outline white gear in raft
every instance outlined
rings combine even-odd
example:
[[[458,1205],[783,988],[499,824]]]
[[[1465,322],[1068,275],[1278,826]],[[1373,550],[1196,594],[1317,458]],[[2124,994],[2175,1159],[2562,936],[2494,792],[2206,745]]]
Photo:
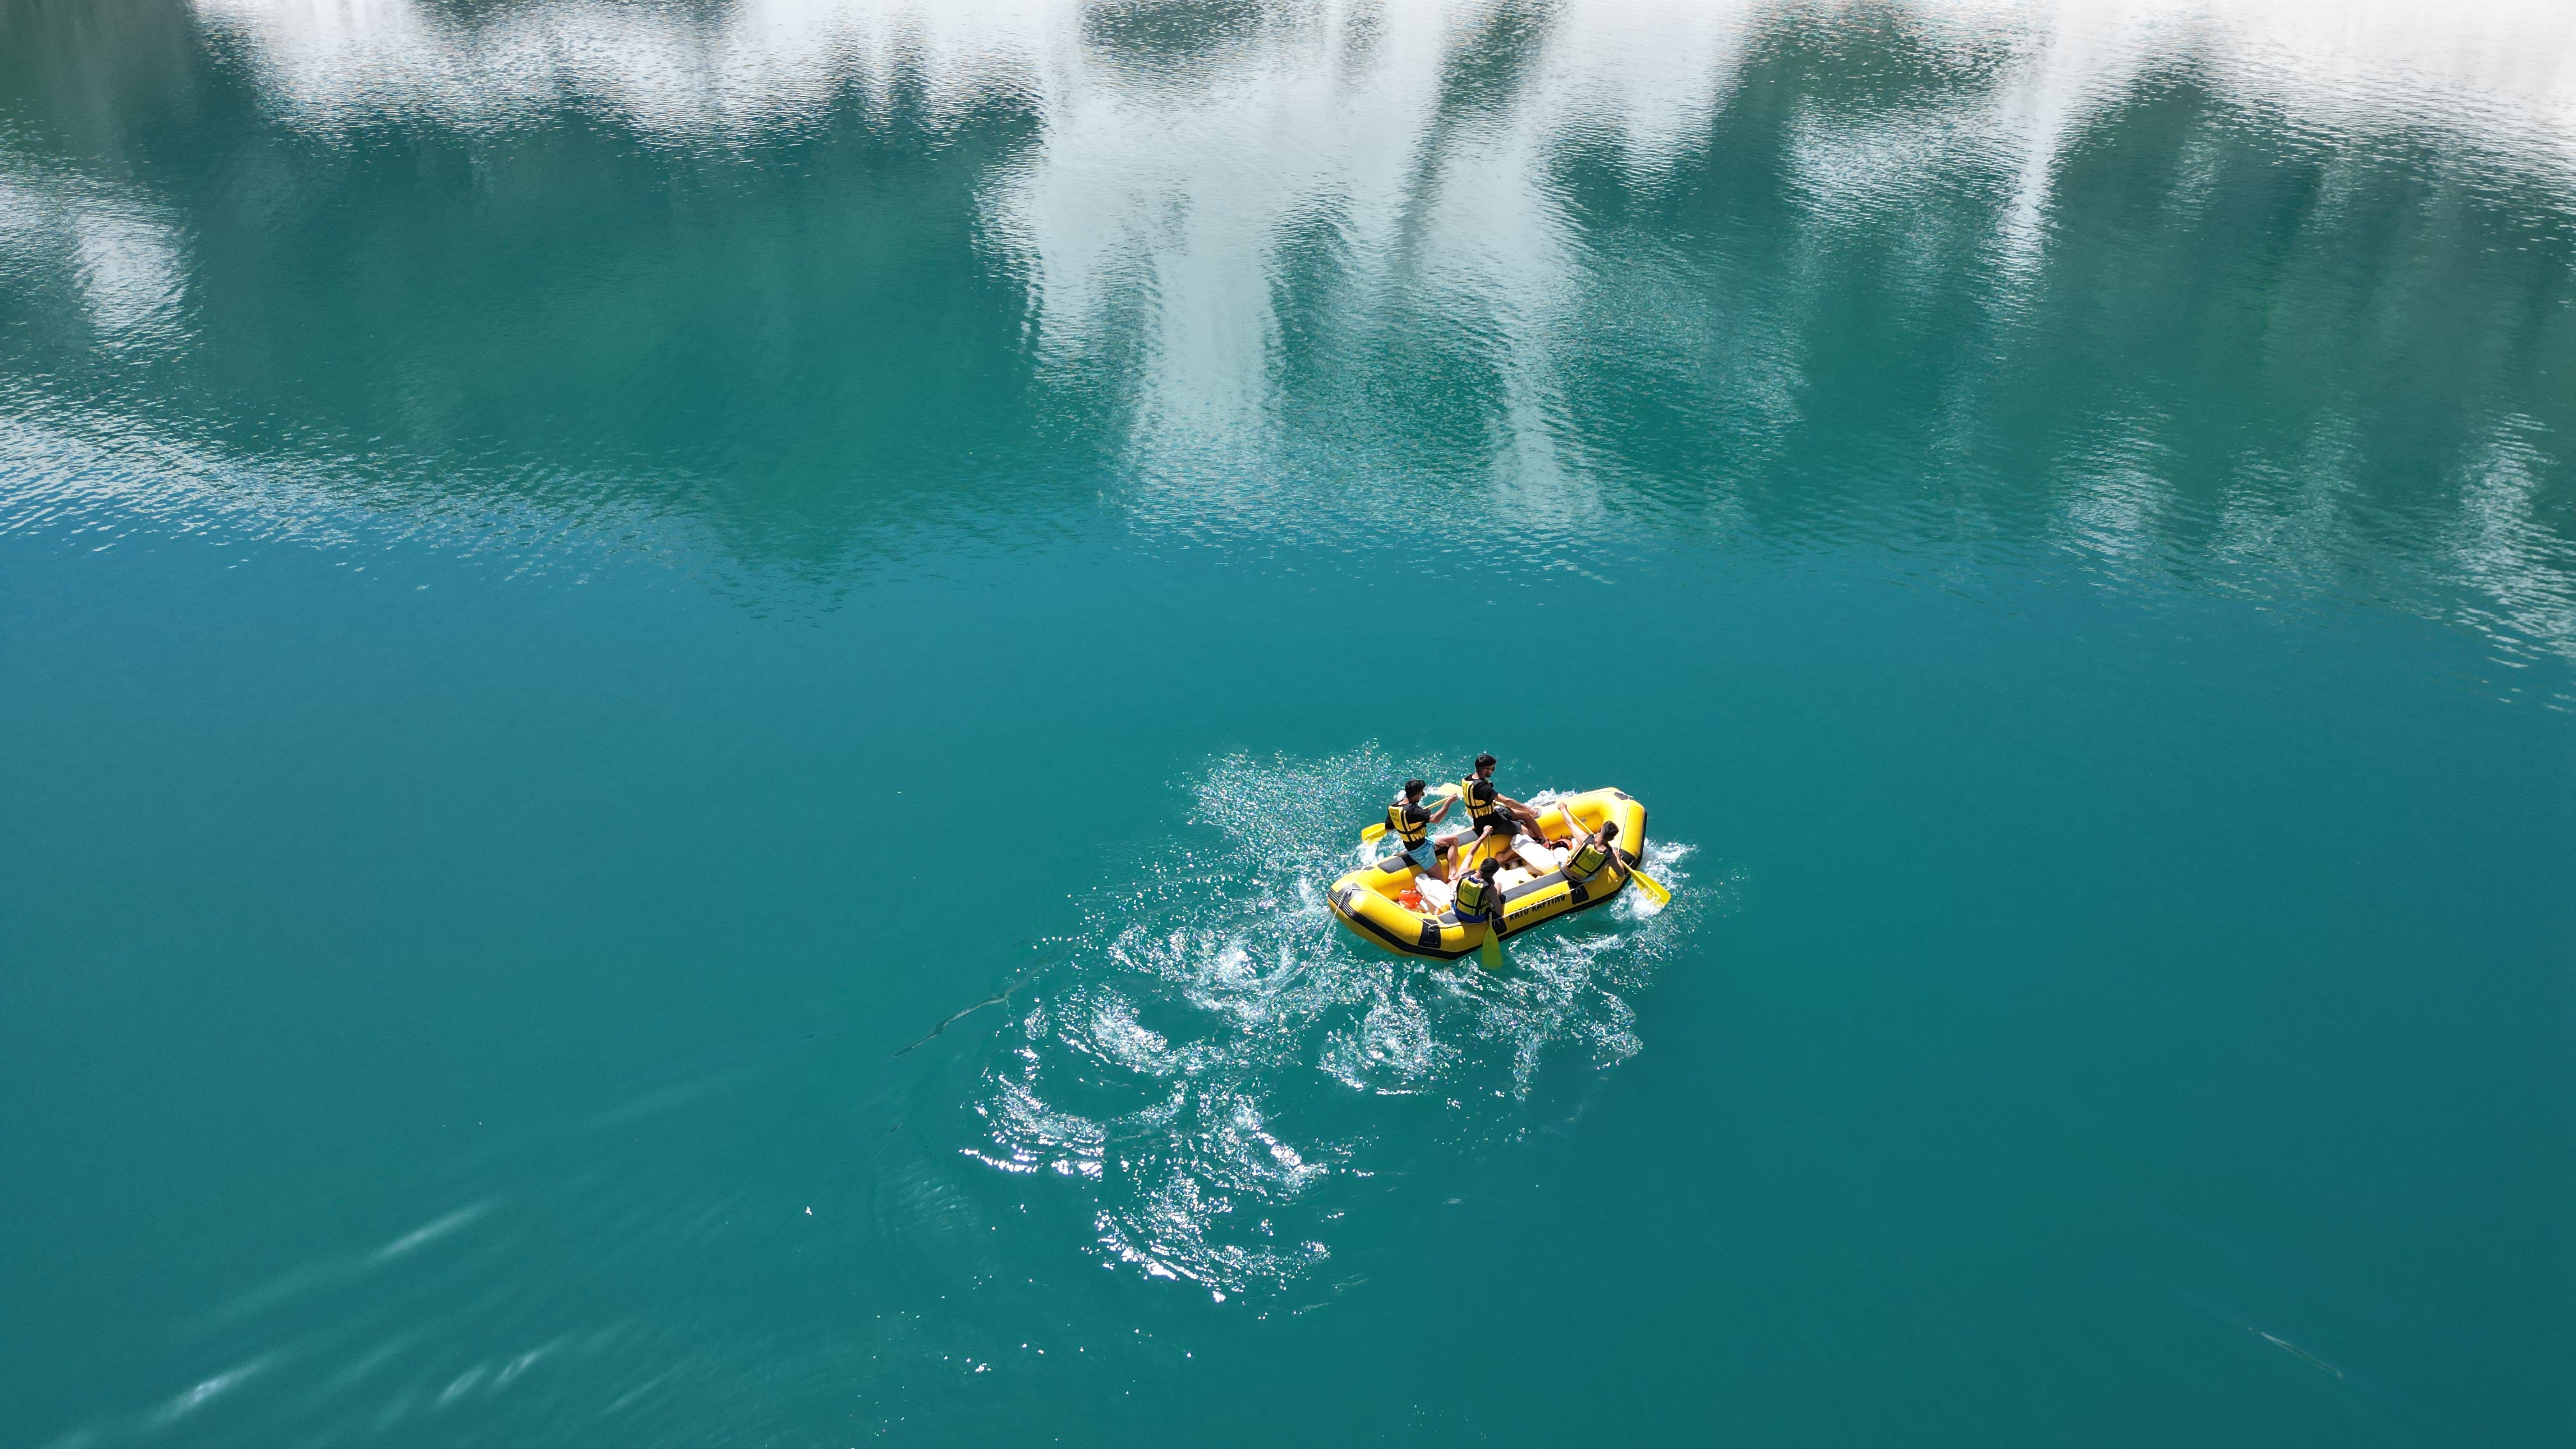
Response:
[[[1543,922],[1603,903],[1629,887],[1629,871],[1614,861],[1583,882],[1569,881],[1563,873],[1568,843],[1577,830],[1588,834],[1606,821],[1619,825],[1615,845],[1631,857],[1643,857],[1645,838],[1645,808],[1622,790],[1605,788],[1562,797],[1540,810],[1537,841],[1519,835],[1512,841],[1513,862],[1497,872],[1499,929],[1457,921],[1452,885],[1421,875],[1406,856],[1394,855],[1346,873],[1334,882],[1327,896],[1336,919],[1371,944],[1406,955],[1453,961],[1478,951],[1490,932],[1504,938]],[[1479,846],[1470,864],[1503,853],[1503,843],[1490,838]]]

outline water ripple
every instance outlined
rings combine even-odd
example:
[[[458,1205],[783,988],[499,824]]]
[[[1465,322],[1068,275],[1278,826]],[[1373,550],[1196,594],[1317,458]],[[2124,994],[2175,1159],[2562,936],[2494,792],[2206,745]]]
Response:
[[[962,1151],[1003,1173],[1054,1179],[1090,1199],[1095,1240],[1087,1250],[1151,1277],[1192,1282],[1219,1296],[1291,1284],[1332,1258],[1333,1223],[1368,1204],[1391,1178],[1521,1130],[1546,1073],[1613,1066],[1645,1049],[1631,1000],[1688,928],[1691,896],[1659,915],[1624,896],[1618,906],[1512,945],[1504,972],[1394,960],[1347,939],[1324,908],[1320,889],[1354,857],[1344,844],[1387,784],[1434,762],[1398,762],[1371,748],[1319,761],[1227,759],[1195,783],[1194,836],[1167,844],[1143,883],[1103,895],[1031,991],[1028,1010],[1006,1029],[973,1108],[985,1140]],[[1655,844],[1652,863],[1677,882],[1685,848]]]

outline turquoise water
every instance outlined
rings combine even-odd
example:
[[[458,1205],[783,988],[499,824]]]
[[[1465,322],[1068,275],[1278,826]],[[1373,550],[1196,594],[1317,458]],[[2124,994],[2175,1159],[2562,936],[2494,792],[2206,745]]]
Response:
[[[1128,6],[0,2],[0,1445],[1133,1443],[2553,1444],[2576,1429],[2576,143],[2576,22],[2536,5]],[[1623,905],[1517,941],[1497,975],[1383,957],[1335,933],[1319,897],[1392,784],[1483,751],[1512,793],[1617,784],[1645,801],[1668,910]]]

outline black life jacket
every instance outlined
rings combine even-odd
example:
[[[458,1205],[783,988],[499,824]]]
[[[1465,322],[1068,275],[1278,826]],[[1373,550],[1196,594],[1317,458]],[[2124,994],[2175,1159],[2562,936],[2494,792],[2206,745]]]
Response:
[[[1463,924],[1484,920],[1488,914],[1487,908],[1493,893],[1488,883],[1480,877],[1470,874],[1460,878],[1455,888],[1454,909]]]
[[[1413,808],[1406,802],[1398,802],[1387,807],[1387,828],[1408,848],[1420,845],[1426,837],[1429,824],[1427,818],[1417,819],[1410,818],[1409,811]]]

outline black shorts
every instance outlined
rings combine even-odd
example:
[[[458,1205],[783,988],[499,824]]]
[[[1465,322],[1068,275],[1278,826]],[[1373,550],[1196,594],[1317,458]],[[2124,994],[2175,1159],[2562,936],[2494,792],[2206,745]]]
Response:
[[[1470,822],[1471,832],[1489,828],[1497,835],[1508,839],[1518,831],[1518,823],[1509,813],[1500,813],[1490,816],[1474,817]]]

